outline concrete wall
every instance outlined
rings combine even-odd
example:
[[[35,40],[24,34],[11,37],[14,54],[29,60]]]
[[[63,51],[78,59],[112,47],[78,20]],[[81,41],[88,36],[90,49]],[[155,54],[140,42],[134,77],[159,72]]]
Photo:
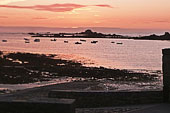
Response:
[[[169,99],[170,95],[169,97],[170,91],[170,48],[167,49],[163,49],[162,51],[163,55],[162,59],[163,65],[162,63],[163,77],[163,88],[164,100],[163,98],[164,102],[169,102]]]
[[[72,90],[52,90],[54,91],[50,91],[48,96],[50,97],[48,98],[67,98],[76,99],[76,103],[75,101],[76,107],[100,107],[111,106],[122,105],[139,104],[153,103],[157,103],[162,102],[163,96],[163,95],[162,91],[155,91],[131,92],[114,92],[96,91],[92,91]]]
[[[51,98],[35,99],[35,98],[27,100],[20,99],[6,98],[5,98],[0,100],[0,113],[75,113],[74,99],[61,99]]]

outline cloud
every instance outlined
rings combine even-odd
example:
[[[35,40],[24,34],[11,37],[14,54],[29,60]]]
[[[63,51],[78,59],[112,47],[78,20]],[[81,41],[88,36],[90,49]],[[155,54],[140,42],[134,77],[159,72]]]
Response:
[[[34,18],[31,18],[37,20],[42,20],[47,19],[49,18],[38,17]]]
[[[9,5],[0,5],[0,7],[9,8],[25,9],[29,9],[38,10],[44,11],[57,12],[62,12],[71,11],[75,9],[86,7],[88,7],[88,5],[73,4],[66,3],[68,4],[58,4],[46,5],[42,5],[28,6],[23,6]],[[100,7],[104,7],[113,8],[109,5],[94,5],[93,6]]]
[[[169,24],[170,22],[170,21],[166,19],[164,20],[146,20],[142,22],[141,20],[142,23],[150,24],[154,23],[159,24]]]
[[[95,6],[102,7],[113,8],[113,7],[109,5],[105,5],[104,3],[104,5],[102,4],[100,5],[93,5]]]
[[[153,22],[162,23],[170,23],[170,21],[166,20],[158,20]]]
[[[0,0],[0,5],[3,5],[15,2],[26,1],[24,0]]]
[[[6,16],[0,16],[0,18],[9,18]]]

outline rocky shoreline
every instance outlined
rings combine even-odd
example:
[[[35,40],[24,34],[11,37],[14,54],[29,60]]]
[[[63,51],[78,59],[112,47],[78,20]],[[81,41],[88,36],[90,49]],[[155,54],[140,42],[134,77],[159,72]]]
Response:
[[[62,76],[74,77],[91,78],[95,79],[108,78],[112,78],[112,80],[117,81],[139,81],[143,82],[150,81],[154,81],[158,79],[160,77],[157,75],[151,75],[147,73],[139,73],[126,70],[112,69],[110,69],[102,67],[87,67],[83,66],[81,63],[74,61],[61,59],[54,57],[58,55],[51,54],[49,55],[42,54],[24,53],[16,52],[18,53],[10,52],[2,52],[1,50],[0,55],[0,70],[1,68],[0,75],[0,84],[18,84],[29,83],[45,81],[49,81],[57,77]]]

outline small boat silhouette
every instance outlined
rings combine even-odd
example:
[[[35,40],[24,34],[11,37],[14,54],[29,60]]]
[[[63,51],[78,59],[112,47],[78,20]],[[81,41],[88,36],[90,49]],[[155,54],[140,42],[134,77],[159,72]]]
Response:
[[[65,39],[64,43],[68,43],[67,39],[66,41]]]
[[[85,42],[87,41],[83,39],[79,39],[81,40],[80,41]]]
[[[75,44],[83,44],[80,42],[75,42]]]
[[[2,42],[7,42],[7,40],[2,40]]]
[[[113,40],[111,43],[115,43]]]
[[[28,38],[24,38],[24,40],[30,40]]]
[[[117,44],[124,44],[122,42],[118,42]]]
[[[91,43],[97,43],[99,41],[91,41]]]
[[[34,42],[40,42],[40,39],[34,39]]]
[[[26,40],[25,43],[30,43],[30,41],[28,40]]]
[[[51,39],[51,41],[56,41],[55,37],[54,39]]]

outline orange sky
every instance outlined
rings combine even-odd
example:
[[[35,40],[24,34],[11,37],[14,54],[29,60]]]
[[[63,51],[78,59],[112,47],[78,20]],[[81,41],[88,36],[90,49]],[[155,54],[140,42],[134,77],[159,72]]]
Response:
[[[33,26],[56,27],[106,27],[129,28],[142,28],[163,29],[170,29],[170,0],[59,0],[4,0],[0,0],[0,26]]]

